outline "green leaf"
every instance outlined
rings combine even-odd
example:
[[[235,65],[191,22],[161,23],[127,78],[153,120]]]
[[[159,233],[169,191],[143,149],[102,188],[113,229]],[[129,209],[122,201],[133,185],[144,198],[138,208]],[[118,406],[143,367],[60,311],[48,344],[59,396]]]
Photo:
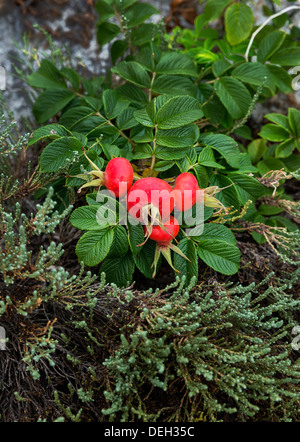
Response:
[[[293,91],[292,84],[292,78],[290,74],[283,68],[279,66],[268,64],[266,65],[271,74],[274,83],[282,93],[286,94],[291,92]]]
[[[130,248],[134,256],[135,256],[141,252],[142,248],[143,247],[138,247],[139,245],[143,243],[145,239],[144,236],[144,231],[143,227],[140,223],[136,224],[134,224],[133,219],[129,216],[128,222],[129,242]]]
[[[261,161],[257,164],[257,168],[258,168],[260,174],[263,175],[270,171],[271,170],[278,170],[285,169],[285,166],[283,162],[278,159],[270,157]]]
[[[102,229],[107,227],[116,223],[116,212],[111,208],[104,205],[89,205],[87,206],[82,206],[78,208],[73,211],[70,217],[70,223],[75,227],[81,230],[94,231]]]
[[[241,202],[239,194],[237,189],[233,181],[229,177],[219,174],[212,176],[210,184],[212,186],[217,186],[222,190],[217,193],[216,198],[222,202],[226,207],[232,207],[237,209],[240,208],[242,202]]]
[[[129,249],[128,235],[123,225],[117,225],[114,229],[114,236],[111,248],[107,256],[107,258],[115,258],[124,257],[127,253]]]
[[[173,263],[176,270],[180,271],[180,276],[185,276],[186,279],[185,284],[188,285],[191,281],[192,278],[195,278],[195,284],[197,283],[198,275],[198,262],[197,251],[195,245],[193,241],[187,238],[183,238],[178,244],[178,247],[189,260],[186,259],[180,255],[175,252],[173,254]]]
[[[144,126],[151,127],[151,128],[155,127],[155,102],[153,99],[145,108],[137,110],[134,113],[134,117],[138,122]]]
[[[259,136],[270,141],[277,142],[286,140],[290,136],[289,132],[282,127],[279,126],[275,124],[268,124],[264,125],[259,133]]]
[[[213,21],[218,19],[221,15],[223,11],[231,2],[231,0],[208,0],[205,5],[204,12],[204,16],[207,21]]]
[[[102,229],[98,231],[89,231],[82,235],[78,242],[76,246],[76,253],[80,262],[82,262],[88,266],[95,266],[102,262],[109,252],[110,248],[112,244],[114,235],[114,231],[111,227],[107,229]]]
[[[256,178],[245,174],[235,172],[229,174],[229,178],[232,180],[240,194],[242,203],[246,203],[250,197],[257,198],[263,195],[265,188]],[[245,193],[243,193],[246,192],[246,196]]]
[[[243,83],[236,79],[228,76],[225,76],[215,81],[214,85],[217,95],[220,99],[223,104],[230,114],[234,119],[239,119],[246,115],[251,104],[252,98],[248,90]]]
[[[102,46],[110,42],[116,37],[118,36],[121,31],[119,26],[113,23],[107,22],[105,22],[97,26],[97,40],[100,46]]]
[[[258,48],[257,56],[257,60],[262,63],[263,63],[270,59],[275,52],[280,48],[284,40],[286,35],[285,32],[279,30],[275,30],[275,31],[268,33],[261,41]]]
[[[77,123],[79,123],[85,119],[95,114],[94,110],[87,106],[74,106],[76,107],[71,107],[62,114],[59,120],[60,124],[67,128],[71,130],[75,127]],[[107,121],[103,118],[96,116],[98,117],[97,121],[98,125]]]
[[[139,124],[138,123],[134,117],[135,108],[128,107],[119,114],[117,118],[117,125],[119,129],[124,130],[130,129],[135,126]]]
[[[199,131],[198,127],[194,124],[190,124],[185,126],[173,129],[168,129],[166,130],[160,129],[157,131],[156,140],[159,145],[164,146],[175,148],[179,148],[183,147],[192,146],[197,140],[199,136]]]
[[[199,119],[203,116],[203,112],[200,105],[199,101],[192,97],[188,96],[179,96],[170,98],[158,111],[156,117],[156,121],[159,129],[171,129],[183,126],[193,122]]]
[[[44,92],[38,96],[33,106],[33,113],[35,117],[38,124],[42,124],[48,122],[48,120],[65,108],[75,97],[74,93],[68,89],[49,89]]]
[[[240,263],[240,253],[239,249],[235,246],[224,241],[208,239],[204,239],[199,241],[197,249],[197,252],[199,256],[208,266],[212,268],[216,271],[222,274],[227,275],[233,275],[238,271]]]
[[[108,20],[114,16],[114,9],[112,5],[110,3],[105,0],[97,0],[95,7],[96,7],[96,10],[99,16],[98,23],[99,25],[103,23]]]
[[[30,86],[37,88],[48,89],[59,89],[61,88],[66,89],[67,87],[66,83],[63,77],[60,72],[54,64],[50,61],[46,59],[42,59],[40,67],[37,72],[35,72],[29,76],[27,80]]]
[[[141,247],[140,246],[140,250],[138,254],[134,254],[134,259],[136,266],[141,273],[148,279],[152,279],[153,273],[153,269],[152,265],[154,261],[156,245],[155,241],[149,240]],[[161,261],[161,257],[159,260],[158,267],[162,260]]]
[[[197,241],[204,240],[209,240],[213,241],[218,240],[223,241],[227,243],[232,245],[236,245],[236,240],[235,236],[231,230],[227,227],[221,224],[213,223],[205,223],[202,235],[198,237],[193,237],[193,240]]]
[[[111,120],[119,116],[122,112],[124,110],[129,106],[130,102],[120,97],[118,93],[114,90],[110,89],[108,89],[103,92],[103,107],[104,105],[105,116],[110,120]]]
[[[148,73],[144,67],[140,64],[134,61],[122,61],[116,66],[111,69],[113,73],[117,74],[126,80],[138,86],[146,88],[151,88],[151,82],[150,77]]]
[[[290,126],[288,117],[285,115],[277,113],[270,113],[265,115],[265,118],[274,123],[280,126],[285,129],[289,132],[291,131],[291,127]]]
[[[236,45],[240,43],[246,39],[250,34],[252,30],[254,22],[254,18],[252,10],[249,6],[244,3],[235,3],[228,7],[225,13],[225,27],[226,35],[228,42],[232,45]]]
[[[150,4],[146,3],[134,3],[129,9],[128,8],[124,14],[126,18],[126,24],[128,29],[130,29],[141,24],[150,17],[155,14],[159,14],[159,10]]]
[[[201,134],[199,138],[199,142],[207,146],[210,146],[221,154],[229,165],[234,168],[239,168],[240,161],[239,160],[239,150],[235,140],[228,136],[221,134],[207,133],[205,134]]]
[[[135,266],[133,258],[131,254],[127,254],[125,257],[117,258],[106,258],[101,266],[100,270],[100,274],[104,272],[106,275],[106,282],[115,284],[119,287],[127,287],[131,284],[133,277]]]
[[[72,161],[74,158],[76,153],[80,156],[82,154],[81,145],[80,141],[76,138],[72,137],[62,137],[53,141],[44,148],[41,155],[39,160],[42,173],[43,172],[55,172],[62,168],[66,165],[67,161]]]
[[[288,117],[289,125],[291,129],[292,133],[296,138],[300,138],[300,112],[298,109],[294,108],[289,108],[288,113]]]
[[[225,169],[225,167],[216,162],[213,150],[210,146],[206,146],[200,153],[198,159],[198,163],[206,167],[212,167],[218,169]]]
[[[281,66],[299,66],[300,64],[300,47],[289,47],[281,49],[274,54],[271,59],[271,63],[276,65],[277,64]]]
[[[184,75],[193,77],[197,77],[198,73],[192,60],[187,55],[177,52],[170,52],[162,54],[162,55],[157,65],[156,70],[157,74],[178,75]]]
[[[181,95],[186,95],[195,96],[196,91],[196,87],[190,78],[176,75],[158,75],[155,79],[153,84],[152,91],[158,94]]]
[[[278,158],[286,158],[290,156],[294,150],[295,148],[295,140],[293,139],[289,139],[279,144],[276,148],[275,153],[275,157]]]
[[[157,146],[155,151],[156,157],[162,160],[168,160],[175,161],[184,158],[187,154],[189,149],[188,145],[187,147],[177,147],[175,150],[174,147],[168,147],[164,145],[162,146]]]
[[[30,146],[34,144],[39,141],[46,139],[55,139],[66,136],[71,135],[71,132],[61,125],[57,124],[52,124],[44,126],[43,126],[35,130],[31,135],[28,142],[28,146]]]
[[[259,138],[254,140],[249,143],[248,148],[248,153],[253,164],[256,164],[263,156],[267,150],[266,141],[263,139]]]
[[[232,76],[237,79],[244,83],[247,83],[251,85],[257,86],[261,86],[263,83],[272,89],[273,87],[273,82],[270,74],[268,68],[264,64],[257,62],[247,62],[241,64],[232,71]]]

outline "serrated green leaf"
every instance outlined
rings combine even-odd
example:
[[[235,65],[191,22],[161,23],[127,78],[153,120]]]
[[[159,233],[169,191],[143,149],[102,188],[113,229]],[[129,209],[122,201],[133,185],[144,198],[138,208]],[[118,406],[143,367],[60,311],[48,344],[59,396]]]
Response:
[[[78,208],[73,211],[70,217],[70,223],[75,227],[81,230],[94,231],[106,228],[116,223],[116,212],[112,210],[112,208],[107,207],[104,205],[90,205],[86,206],[82,206]]]
[[[138,123],[134,117],[135,108],[128,107],[119,114],[117,118],[117,125],[119,129],[123,130],[127,130],[132,128],[139,124]]]
[[[121,225],[117,225],[114,229],[114,238],[109,252],[107,256],[107,258],[117,258],[124,257],[127,253],[129,249],[129,247],[128,236],[125,228]]]
[[[102,46],[108,43],[116,37],[118,36],[121,31],[119,26],[113,23],[109,22],[104,22],[97,26],[97,40],[100,46]]]
[[[231,230],[227,227],[222,224],[212,223],[205,223],[202,235],[198,237],[193,237],[193,240],[197,241],[200,240],[211,240],[213,241],[217,239],[225,242],[229,244],[236,245],[236,240],[235,236]]]
[[[88,266],[95,266],[102,262],[109,252],[110,248],[112,244],[114,235],[114,231],[111,227],[107,229],[102,229],[98,231],[89,231],[83,234],[79,240],[76,246],[76,253],[80,262],[82,262]]]
[[[103,271],[106,276],[106,282],[115,284],[119,287],[127,287],[131,284],[135,268],[135,264],[133,259],[132,254],[127,254],[126,256],[119,258],[106,258],[103,263],[100,269],[100,275]]]
[[[262,139],[258,138],[250,142],[248,146],[248,152],[251,160],[253,164],[256,164],[263,156],[267,150],[266,141]]]
[[[254,18],[252,10],[249,6],[244,3],[234,3],[226,9],[225,16],[225,27],[226,35],[228,42],[232,45],[236,45],[240,43],[246,39],[250,34],[252,30],[254,22]]]
[[[152,265],[154,261],[155,254],[156,244],[153,240],[148,240],[140,249],[139,253],[134,255],[134,259],[136,266],[141,273],[148,279],[152,279],[153,273],[153,269]],[[158,269],[161,263],[161,256],[157,265]]]
[[[247,62],[241,64],[235,68],[232,72],[232,76],[237,79],[244,83],[256,86],[260,86],[264,83],[268,87],[273,90],[273,82],[270,74],[268,68],[264,64],[257,62]]]
[[[74,93],[68,89],[48,89],[38,96],[33,106],[33,113],[36,119],[39,124],[43,124],[49,122],[47,121],[65,108],[75,97]]]
[[[150,77],[148,73],[142,65],[134,61],[123,61],[116,66],[111,69],[113,73],[117,74],[126,80],[138,86],[146,88],[151,88],[151,82]]]
[[[73,160],[76,153],[79,155],[82,155],[81,144],[77,138],[71,137],[62,137],[53,141],[46,146],[42,152],[39,160],[42,173],[43,172],[55,172],[60,169],[63,168],[68,160]]]
[[[186,279],[185,284],[188,285],[191,281],[192,278],[195,278],[195,284],[197,283],[198,275],[198,263],[197,250],[195,245],[193,241],[187,238],[183,238],[178,244],[178,247],[188,259],[188,260],[183,257],[175,252],[173,254],[173,263],[175,268],[180,272],[180,276],[185,276]]]
[[[275,30],[275,31],[268,33],[261,41],[259,45],[257,55],[257,59],[258,61],[263,63],[270,59],[275,52],[280,48],[286,36],[285,32],[279,30]]]
[[[103,92],[103,107],[104,105],[105,116],[110,120],[114,119],[120,115],[130,104],[130,102],[126,100],[119,96],[119,95],[116,91],[111,89],[108,89]]]
[[[289,138],[290,135],[288,131],[282,127],[279,126],[275,124],[267,124],[265,125],[264,125],[259,133],[259,136],[270,141],[276,142],[283,141]]]
[[[160,129],[157,131],[156,140],[159,145],[164,146],[175,148],[179,148],[183,147],[192,146],[197,140],[199,136],[199,131],[198,127],[194,124],[190,124],[185,126],[173,129],[168,129],[166,130]]]
[[[134,256],[135,256],[141,252],[142,248],[143,247],[137,247],[144,242],[144,231],[143,227],[140,223],[136,224],[134,224],[133,220],[129,215],[128,224],[129,242],[130,248]]]
[[[179,96],[170,98],[158,111],[156,117],[156,122],[159,129],[171,129],[179,127],[190,124],[199,119],[203,116],[203,112],[200,105],[199,101],[192,97],[188,96]]]
[[[27,80],[30,86],[37,88],[48,89],[66,89],[67,87],[66,83],[62,75],[55,65],[50,61],[46,59],[43,59],[39,68],[37,72],[35,72],[29,76]]]
[[[34,144],[39,141],[46,139],[56,139],[61,137],[66,136],[72,135],[71,132],[61,125],[57,124],[51,124],[49,125],[43,126],[35,130],[30,137],[28,142],[28,146],[30,146]]]
[[[300,64],[300,47],[289,47],[278,50],[271,58],[270,61],[271,63],[276,65],[277,64],[281,66],[299,66]]]
[[[238,271],[240,263],[240,253],[239,249],[235,246],[224,241],[208,239],[204,239],[199,241],[197,249],[197,252],[199,256],[208,266],[212,268],[216,271],[222,274],[229,275],[233,275]]]
[[[234,168],[238,169],[240,164],[239,157],[239,150],[235,140],[225,135],[221,134],[209,133],[201,134],[199,138],[199,142],[207,146],[209,146],[220,153],[229,165]]]
[[[155,78],[152,89],[153,92],[158,94],[179,95],[183,95],[196,96],[196,87],[193,82],[190,78],[176,75],[171,76],[166,74],[167,75],[159,75]]]
[[[214,85],[217,95],[223,104],[230,114],[234,119],[239,119],[245,116],[252,102],[252,98],[248,90],[243,83],[236,79],[228,76],[225,76],[215,81]]]
[[[300,112],[298,109],[294,108],[289,108],[288,113],[288,117],[289,125],[291,129],[291,131],[295,138],[300,138]]]
[[[126,18],[126,20],[127,28],[130,29],[141,24],[150,17],[155,14],[159,14],[159,10],[150,4],[146,3],[136,3],[129,7],[124,14]]]
[[[198,73],[192,60],[187,55],[177,52],[167,52],[162,55],[157,65],[156,70],[157,74],[178,75],[184,75],[193,77],[197,77]]]

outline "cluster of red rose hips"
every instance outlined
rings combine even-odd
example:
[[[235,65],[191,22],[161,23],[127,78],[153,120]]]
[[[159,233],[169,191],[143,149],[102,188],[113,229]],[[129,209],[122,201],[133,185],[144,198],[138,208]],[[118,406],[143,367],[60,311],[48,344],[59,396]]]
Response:
[[[139,178],[133,185],[134,177],[134,172],[131,164],[127,159],[118,157],[110,160],[104,172],[98,176],[99,184],[104,186],[118,198],[127,198],[127,208],[129,215],[142,222],[145,234],[146,240],[151,239],[155,241],[157,245],[157,251],[154,266],[156,271],[156,265],[161,252],[173,268],[170,253],[171,249],[182,256],[187,259],[178,247],[172,244],[172,240],[179,234],[179,223],[175,217],[170,215],[174,209],[178,212],[183,212],[192,208],[197,201],[197,190],[200,190],[197,180],[194,175],[188,172],[182,173],[176,178],[173,188],[169,183],[162,179],[154,177]]]

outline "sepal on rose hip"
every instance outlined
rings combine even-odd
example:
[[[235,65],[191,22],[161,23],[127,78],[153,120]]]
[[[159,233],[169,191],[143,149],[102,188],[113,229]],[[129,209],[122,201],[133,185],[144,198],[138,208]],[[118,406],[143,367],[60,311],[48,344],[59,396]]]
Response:
[[[161,245],[157,244],[156,246],[154,259],[153,263],[151,267],[154,267],[154,271],[152,277],[154,278],[156,274],[157,266],[161,253],[173,270],[177,273],[181,273],[179,270],[174,267],[172,260],[171,254],[171,250],[190,262],[191,262],[189,258],[185,257],[187,256],[174,244],[170,243],[167,245]]]

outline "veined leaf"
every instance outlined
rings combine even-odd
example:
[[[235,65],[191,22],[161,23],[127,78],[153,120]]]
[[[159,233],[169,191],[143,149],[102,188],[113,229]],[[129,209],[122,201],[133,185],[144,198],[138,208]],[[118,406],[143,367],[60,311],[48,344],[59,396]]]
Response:
[[[187,238],[183,238],[178,244],[178,247],[188,259],[188,260],[183,257],[175,252],[173,254],[173,263],[176,270],[180,271],[180,276],[185,276],[186,279],[185,284],[188,285],[191,281],[192,278],[195,278],[195,284],[197,283],[198,275],[198,263],[197,250],[195,245],[193,241]]]
[[[240,164],[239,159],[239,150],[235,141],[235,140],[223,134],[207,133],[205,134],[201,134],[199,138],[199,142],[211,147],[222,155],[228,164],[232,167],[238,169]]]
[[[240,43],[246,39],[250,34],[252,30],[254,22],[254,18],[253,13],[250,7],[244,3],[234,3],[228,7],[225,13],[225,25],[226,35],[228,42],[232,45],[236,45]]]
[[[50,61],[46,59],[42,59],[40,67],[37,72],[35,72],[28,77],[28,82],[32,87],[46,89],[59,89],[61,88],[66,89],[67,87],[66,83],[62,75],[55,65]]]
[[[111,69],[113,73],[117,74],[126,80],[138,86],[146,88],[150,88],[151,86],[150,76],[144,67],[140,64],[134,61],[122,61],[116,66]]]
[[[119,116],[122,112],[124,110],[129,106],[130,102],[120,97],[118,93],[114,90],[108,89],[103,92],[103,103],[105,112],[105,116],[110,120],[115,118]]]
[[[75,97],[74,93],[68,89],[60,88],[62,89],[48,89],[38,96],[33,106],[33,113],[38,123],[41,124],[45,123],[59,112],[72,101]]]
[[[217,80],[215,82],[214,86],[217,94],[223,104],[230,114],[234,119],[239,119],[246,115],[252,101],[252,98],[248,90],[244,85],[244,84],[235,78],[232,78],[228,76],[224,76]]]
[[[116,211],[113,211],[111,207],[107,207],[104,205],[89,205],[79,207],[73,211],[70,217],[70,223],[75,227],[81,230],[93,231],[103,229],[107,227],[116,223]]]
[[[181,53],[175,52],[170,53],[163,53],[157,65],[156,71],[158,74],[177,75],[184,75],[194,77],[196,77],[198,74],[193,62],[187,55]]]
[[[109,252],[110,248],[112,244],[114,235],[114,231],[111,227],[107,229],[103,229],[96,231],[89,231],[82,235],[77,244],[76,249],[76,253],[80,262],[82,262],[88,266],[95,266],[102,262]]]
[[[209,240],[213,241],[218,240],[223,241],[227,243],[232,245],[236,245],[236,240],[235,236],[231,230],[227,227],[222,224],[212,223],[205,223],[202,235],[198,237],[193,237],[193,240],[198,241],[205,240]]]
[[[127,254],[126,256],[118,258],[114,257],[115,258],[106,258],[103,263],[100,269],[100,274],[104,272],[106,276],[106,282],[115,284],[119,287],[127,287],[131,284],[135,267],[135,264],[133,259],[132,254]]]
[[[35,130],[30,137],[28,142],[28,146],[30,146],[41,140],[49,138],[50,139],[56,139],[65,136],[69,136],[73,134],[61,125],[57,124],[48,124],[50,125],[43,126]]]
[[[284,40],[286,35],[285,32],[279,30],[275,30],[275,31],[268,33],[260,42],[257,54],[257,59],[258,61],[263,63],[270,59],[275,52],[280,48]]]
[[[221,274],[230,275],[234,274],[238,271],[240,263],[240,253],[239,249],[235,246],[224,241],[208,239],[204,239],[199,241],[197,249],[197,252],[200,258],[210,267]]]
[[[264,125],[259,133],[259,136],[270,141],[276,142],[283,141],[289,138],[290,135],[288,131],[282,127],[279,126],[275,124],[267,124],[265,125]]]
[[[203,116],[203,112],[200,105],[199,101],[189,96],[179,96],[170,98],[158,111],[156,117],[156,121],[159,129],[171,129],[183,126],[191,123],[199,119]]]
[[[192,146],[197,140],[199,136],[199,131],[198,127],[194,124],[190,124],[185,126],[173,129],[166,129],[168,130],[159,129],[157,132],[156,140],[159,145],[175,148],[179,148],[183,147]]]
[[[150,17],[155,14],[159,14],[159,10],[150,4],[146,3],[136,3],[131,6],[131,7],[127,9],[125,14],[126,16],[128,29],[130,29],[141,24]]]
[[[62,137],[53,141],[44,148],[40,157],[40,164],[42,172],[55,172],[61,168],[65,167],[66,162],[74,159],[75,154],[82,155],[81,145],[80,141],[76,138],[72,137]]]

